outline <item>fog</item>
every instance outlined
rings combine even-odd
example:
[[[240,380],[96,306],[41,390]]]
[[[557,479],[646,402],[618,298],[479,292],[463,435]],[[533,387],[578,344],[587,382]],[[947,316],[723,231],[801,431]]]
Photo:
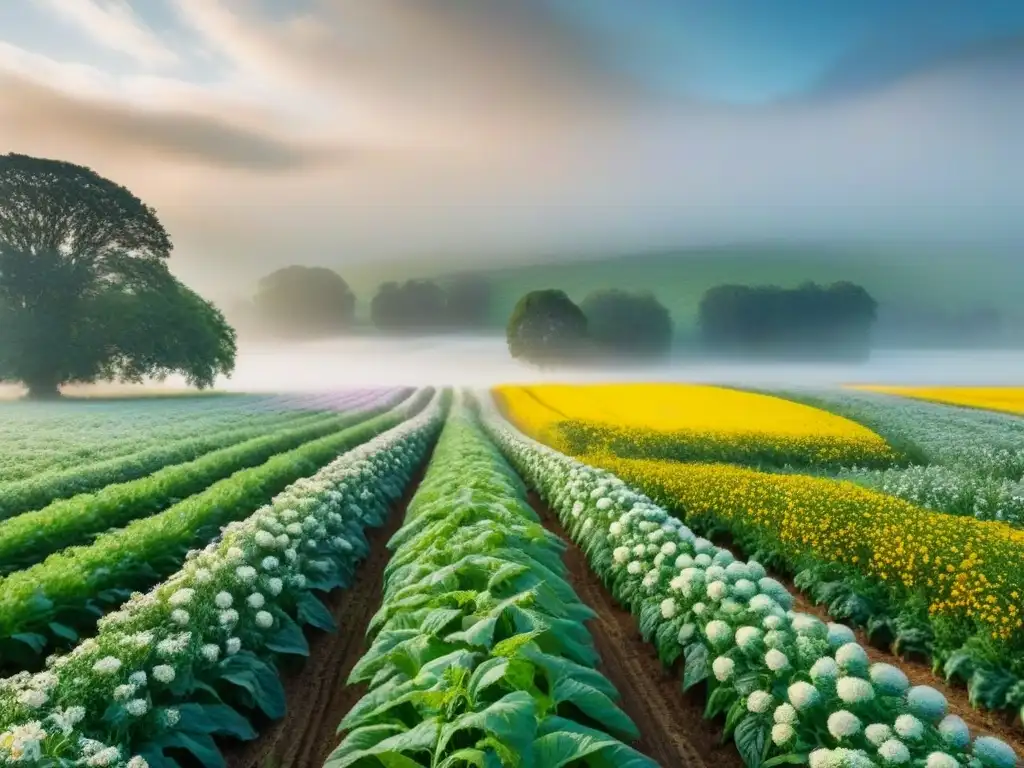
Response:
[[[686,358],[655,366],[582,370],[541,370],[510,359],[504,338],[496,337],[442,337],[401,339],[373,337],[290,345],[260,344],[240,347],[235,375],[218,386],[233,391],[299,391],[400,384],[478,386],[552,380],[577,382],[629,380],[646,381],[682,381],[761,385],[923,384],[978,385],[1007,385],[1024,383],[1024,351],[877,351],[863,364],[752,363],[736,362],[687,362]]]

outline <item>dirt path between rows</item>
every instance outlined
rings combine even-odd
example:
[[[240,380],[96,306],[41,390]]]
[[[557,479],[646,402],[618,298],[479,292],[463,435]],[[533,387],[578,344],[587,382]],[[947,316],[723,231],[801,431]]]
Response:
[[[352,668],[366,650],[365,633],[370,620],[380,606],[383,586],[383,571],[391,556],[385,544],[403,523],[406,508],[422,478],[421,472],[414,478],[402,499],[393,508],[383,527],[368,531],[370,552],[357,569],[354,583],[349,588],[332,591],[324,601],[339,627],[336,633],[307,631],[311,654],[299,668],[282,674],[288,708],[285,718],[260,728],[260,737],[254,742],[225,744],[222,749],[228,768],[320,768],[340,741],[336,733],[338,724],[365,692],[365,686],[347,686],[346,682]]]
[[[546,527],[565,541],[568,546],[564,559],[569,572],[569,580],[580,599],[597,613],[598,617],[587,625],[601,659],[598,668],[621,693],[620,705],[641,730],[641,740],[633,746],[665,768],[742,768],[743,763],[731,742],[721,744],[722,729],[720,722],[704,720],[705,694],[702,686],[685,694],[681,688],[681,675],[663,666],[653,646],[642,639],[632,614],[617,605],[609,592],[590,568],[583,553],[564,532],[557,518],[534,493],[530,493],[530,501]]]

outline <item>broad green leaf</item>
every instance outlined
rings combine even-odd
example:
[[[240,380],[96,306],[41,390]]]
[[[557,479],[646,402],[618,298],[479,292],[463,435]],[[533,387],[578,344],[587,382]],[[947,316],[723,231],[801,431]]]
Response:
[[[223,660],[220,664],[220,677],[244,689],[250,693],[256,705],[271,719],[281,719],[286,712],[286,704],[284,690],[276,672],[267,664],[250,653],[240,653]]]
[[[208,734],[227,735],[243,741],[255,739],[258,735],[249,721],[231,707],[221,704],[209,704],[187,703],[178,707],[181,718],[178,726],[178,730]]]
[[[333,632],[337,630],[337,625],[327,608],[309,591],[302,591],[297,598],[297,609],[299,621],[305,624],[309,624],[324,631]]]
[[[754,715],[749,715],[741,721],[735,730],[734,739],[738,750],[748,768],[759,768],[762,762],[770,731],[770,726],[764,718]]]
[[[266,648],[272,652],[289,655],[309,656],[309,646],[300,626],[283,611],[277,611],[276,615],[279,623],[279,629],[267,639]]]
[[[639,731],[632,721],[608,696],[584,683],[564,677],[556,685],[551,695],[557,704],[570,704],[584,714],[589,719],[606,727],[610,733],[632,740],[640,739]]]
[[[508,658],[492,658],[485,661],[474,670],[468,685],[468,693],[472,701],[476,702],[481,691],[501,680],[508,670],[509,664]]]
[[[687,691],[707,678],[709,670],[709,655],[707,647],[698,642],[686,647],[682,690]]]
[[[527,754],[530,749],[536,728],[536,710],[535,703],[531,696],[525,692],[517,691],[503,697],[482,711],[466,713],[442,728],[436,751],[443,753],[448,742],[461,730],[479,731],[486,735],[492,736],[507,744],[521,754]]]

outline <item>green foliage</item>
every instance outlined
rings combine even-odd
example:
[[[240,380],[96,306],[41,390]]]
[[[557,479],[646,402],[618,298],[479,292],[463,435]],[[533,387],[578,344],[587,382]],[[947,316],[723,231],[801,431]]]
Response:
[[[831,357],[860,357],[867,354],[870,343],[870,330],[876,319],[877,303],[863,287],[847,282],[838,282],[826,288],[807,282],[792,290],[773,286],[720,285],[707,290],[700,303],[698,322],[704,344],[711,350],[760,354],[792,354]]]
[[[490,282],[483,277],[471,275],[461,275],[453,278],[445,287],[447,299],[447,317],[452,330],[480,330],[488,326],[492,290]]]
[[[564,292],[557,290],[540,290],[531,292],[522,297],[509,318],[506,333],[508,346],[512,357],[536,363],[548,363],[581,358],[588,342],[587,318],[581,309],[571,301]]]
[[[433,281],[421,280],[410,280],[403,283],[392,282],[384,283],[371,301],[371,319],[375,327],[383,331],[398,332],[419,332],[443,329],[447,324],[447,300],[443,289]]]
[[[281,453],[355,425],[376,414],[357,412],[347,416],[319,416],[298,419],[296,425],[209,452],[191,461],[173,465],[137,480],[109,484],[94,494],[81,494],[0,523],[0,573],[7,573],[37,562],[52,552],[80,543],[91,535],[126,524],[133,520],[156,514],[178,500],[199,492],[240,470],[258,465]]]
[[[345,429],[336,422],[331,433],[273,457],[263,464],[237,472],[153,516],[134,521],[127,526],[98,536],[91,545],[69,548],[28,569],[18,571],[0,580],[0,667],[19,662],[12,654],[21,652],[26,644],[15,637],[26,633],[42,639],[45,645],[64,643],[48,624],[55,621],[86,632],[107,609],[124,601],[132,591],[145,589],[179,568],[187,549],[210,540],[222,525],[250,515],[289,484],[316,471],[340,454],[399,424],[424,405],[430,391],[423,391],[407,404]],[[45,649],[33,650],[37,656]]]
[[[288,338],[312,338],[336,335],[351,328],[355,320],[356,297],[344,279],[331,269],[320,267],[309,267],[294,265],[275,271],[260,280],[257,293],[253,300],[254,309],[262,326],[271,333]]]
[[[564,545],[543,528],[526,502],[525,489],[465,412],[455,414],[445,427],[426,477],[408,509],[406,523],[390,543],[395,555],[385,574],[384,604],[369,626],[373,644],[351,673],[350,682],[368,682],[369,690],[340,723],[347,736],[326,764],[334,768],[346,766],[591,766],[624,765],[649,768],[654,764],[617,739],[637,739],[637,728],[615,704],[616,689],[593,667],[598,658],[583,623],[592,615],[570,588],[560,556]]]
[[[132,382],[179,372],[196,387],[210,387],[218,374],[229,374],[234,367],[235,335],[217,309],[174,279],[166,265],[172,243],[154,211],[125,189],[85,168],[69,163],[11,154],[0,157],[0,380],[23,381],[35,397],[55,396],[61,383],[117,378]]]
[[[587,325],[590,338],[603,352],[626,358],[654,358],[667,355],[671,350],[673,325],[669,311],[651,292],[634,294],[618,289],[594,291],[584,299],[580,306],[587,319]]]

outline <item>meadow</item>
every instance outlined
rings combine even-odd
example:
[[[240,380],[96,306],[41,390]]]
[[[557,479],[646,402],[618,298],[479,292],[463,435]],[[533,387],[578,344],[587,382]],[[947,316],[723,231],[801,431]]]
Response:
[[[995,410],[1012,392],[893,393],[857,390],[750,391],[703,385],[504,386],[491,390],[372,388],[321,394],[229,395],[0,404],[0,765],[427,767],[666,766],[1015,766],[1024,752],[1024,600],[1024,530],[1014,489],[1024,475],[1023,420]]]

